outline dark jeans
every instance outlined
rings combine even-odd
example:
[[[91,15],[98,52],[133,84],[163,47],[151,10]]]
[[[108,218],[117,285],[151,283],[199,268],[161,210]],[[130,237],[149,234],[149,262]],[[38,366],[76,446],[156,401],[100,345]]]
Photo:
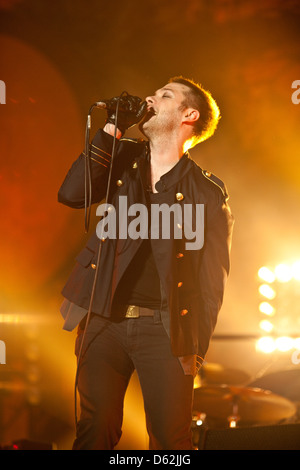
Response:
[[[178,359],[172,355],[169,338],[160,319],[160,312],[156,311],[154,317],[142,317],[135,319],[125,319],[118,323],[114,323],[92,314],[86,333],[78,377],[81,413],[77,428],[77,435],[72,449],[100,450],[112,449],[116,446],[121,436],[124,397],[132,373],[136,368],[143,395],[149,441],[149,449],[161,450],[192,449],[191,427],[192,415],[193,381],[192,375],[185,375]],[[76,344],[76,354],[78,354],[82,337],[82,330],[79,326]]]

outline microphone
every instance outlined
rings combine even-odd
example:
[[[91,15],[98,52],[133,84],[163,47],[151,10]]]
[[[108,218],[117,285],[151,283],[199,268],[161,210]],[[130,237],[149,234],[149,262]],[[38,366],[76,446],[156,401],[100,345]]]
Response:
[[[105,109],[113,111],[115,111],[117,106],[117,101],[111,102],[111,100],[102,100],[104,101],[95,102],[93,106],[98,108],[101,109]],[[122,103],[120,103],[119,107],[120,111],[127,112],[125,111],[129,112],[130,110],[123,106],[122,107]]]
[[[103,101],[98,101],[100,102],[96,102],[95,105],[97,108],[104,109],[110,109],[110,107],[107,102]]]
[[[135,96],[130,96],[127,92],[123,92],[123,94],[127,93],[126,94],[128,98],[126,100],[118,98],[114,98],[110,100],[104,100],[96,102],[92,105],[91,109],[95,107],[99,109],[106,109],[107,111],[116,112],[118,105],[119,100],[119,111],[136,117],[138,120],[132,121],[136,123],[143,118],[147,111],[147,102],[143,101],[139,98]]]

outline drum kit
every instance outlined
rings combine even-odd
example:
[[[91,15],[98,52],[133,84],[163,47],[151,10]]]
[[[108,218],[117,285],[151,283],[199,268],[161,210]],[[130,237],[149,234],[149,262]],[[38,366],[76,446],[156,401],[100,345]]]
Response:
[[[194,432],[200,426],[217,429],[279,424],[297,420],[297,412],[300,401],[300,368],[276,372],[251,381],[251,377],[243,371],[232,369],[227,369],[218,364],[205,363],[200,370],[194,384],[193,427]]]

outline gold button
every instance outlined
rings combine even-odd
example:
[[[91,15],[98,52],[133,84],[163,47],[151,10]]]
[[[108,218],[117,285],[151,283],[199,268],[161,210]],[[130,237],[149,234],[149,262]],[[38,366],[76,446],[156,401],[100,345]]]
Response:
[[[183,316],[187,314],[188,312],[188,310],[186,309],[182,309],[180,313],[181,316]]]
[[[116,186],[120,186],[119,187],[123,185],[123,181],[121,180],[117,180],[116,184],[118,185]]]
[[[208,177],[211,177],[211,172],[207,171],[205,171],[205,175]]]
[[[184,283],[180,281],[179,283],[178,281],[178,287],[181,287],[183,284]]]
[[[179,201],[183,200],[184,197],[182,193],[176,193],[176,199]]]
[[[137,168],[137,164],[135,161],[132,166],[133,169],[136,169]]]
[[[96,269],[96,264],[91,264],[92,269]]]
[[[177,253],[176,257],[179,259],[184,257],[183,253]]]

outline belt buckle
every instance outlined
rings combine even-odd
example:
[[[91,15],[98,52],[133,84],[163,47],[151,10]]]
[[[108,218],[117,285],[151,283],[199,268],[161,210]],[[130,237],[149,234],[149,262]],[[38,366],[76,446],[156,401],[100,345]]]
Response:
[[[140,314],[139,313],[139,308],[138,306],[130,305],[129,307],[128,305],[127,311],[125,317],[128,318],[139,318]]]

